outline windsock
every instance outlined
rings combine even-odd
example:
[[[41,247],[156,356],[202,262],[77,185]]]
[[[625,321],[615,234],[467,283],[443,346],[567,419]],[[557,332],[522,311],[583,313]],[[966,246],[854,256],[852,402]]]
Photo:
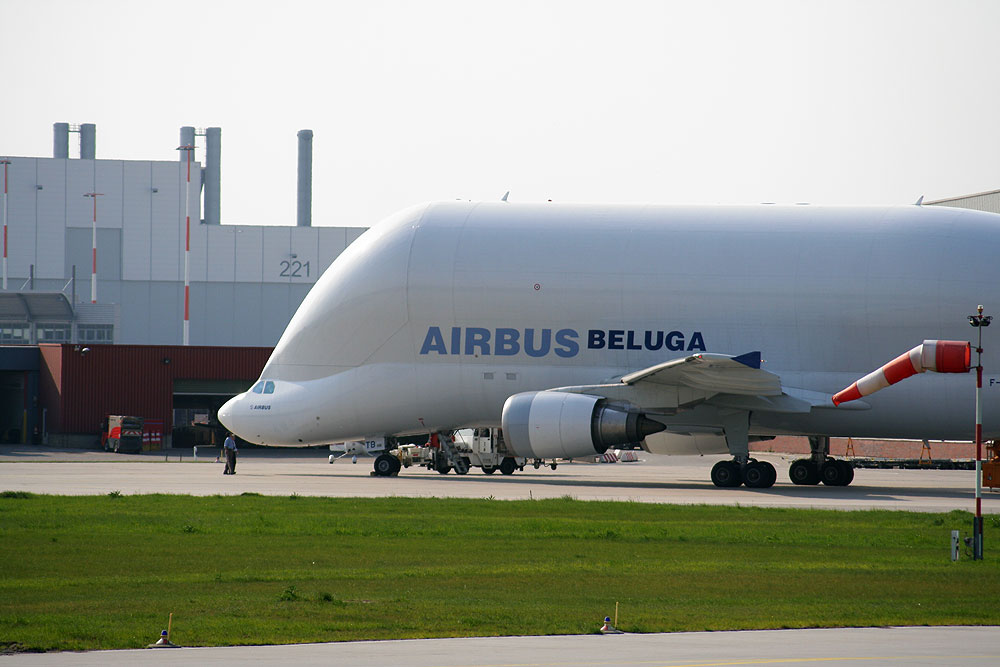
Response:
[[[832,397],[832,401],[836,405],[861,398],[918,373],[929,371],[944,373],[964,373],[970,371],[971,355],[970,342],[963,341],[925,340],[924,342],[873,372],[865,376]]]

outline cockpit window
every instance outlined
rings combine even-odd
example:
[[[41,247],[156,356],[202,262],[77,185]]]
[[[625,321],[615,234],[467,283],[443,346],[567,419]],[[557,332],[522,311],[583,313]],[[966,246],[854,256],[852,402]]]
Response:
[[[270,394],[274,393],[275,386],[273,381],[266,381],[263,392],[265,394]]]
[[[263,392],[265,385],[265,381],[260,381],[250,390],[254,393],[260,394]]]

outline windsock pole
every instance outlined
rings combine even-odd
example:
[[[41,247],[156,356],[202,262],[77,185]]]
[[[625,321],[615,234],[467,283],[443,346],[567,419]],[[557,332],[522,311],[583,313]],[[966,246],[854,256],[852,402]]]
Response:
[[[973,560],[983,560],[983,521],[981,505],[982,495],[982,407],[981,398],[983,365],[981,358],[983,350],[982,345],[982,329],[990,325],[992,317],[983,315],[984,307],[980,304],[977,308],[977,314],[968,317],[969,323],[978,330],[977,359],[976,414],[975,437],[976,442],[975,487],[975,515],[973,521]]]

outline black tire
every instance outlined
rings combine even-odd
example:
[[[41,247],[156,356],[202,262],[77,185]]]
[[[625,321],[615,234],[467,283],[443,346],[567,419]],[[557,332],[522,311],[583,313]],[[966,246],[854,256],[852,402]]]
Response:
[[[820,470],[821,480],[826,486],[844,486],[845,484],[847,473],[841,461],[830,459],[825,462]]]
[[[512,475],[517,467],[516,462],[513,458],[509,457],[505,457],[501,462],[499,468],[501,473],[505,475]]]
[[[536,459],[533,463],[533,465],[534,469],[538,470],[541,466],[541,461],[537,460]]]
[[[822,471],[823,483],[830,486],[847,486],[853,481],[854,475],[854,470],[852,465],[845,461],[831,459],[824,464]]]
[[[761,488],[771,488],[776,482],[777,478],[777,474],[776,470],[773,465],[766,461],[761,463],[765,468],[768,474],[768,480],[766,484]]]
[[[482,466],[482,470],[484,474],[491,475],[495,473],[497,469],[496,467],[490,466]]]
[[[734,461],[720,461],[713,466],[711,473],[711,478],[714,485],[721,488],[734,488],[739,486],[742,482],[739,465]]]
[[[456,475],[464,475],[468,473],[471,466],[469,459],[463,457],[463,458],[458,461],[459,465],[456,465],[454,468]]]
[[[749,488],[754,488],[758,489],[769,488],[773,485],[776,479],[776,472],[770,464],[766,462],[759,462],[755,461],[745,466],[742,472],[742,482]]]
[[[553,471],[557,469],[557,463],[553,462],[550,466]]]
[[[388,454],[380,454],[375,460],[373,465],[376,476],[389,476],[399,471],[400,463],[396,458]]]
[[[845,470],[845,480],[842,486],[849,486],[853,482],[855,474],[853,465],[849,462],[845,461],[839,461],[843,466]]]
[[[811,461],[807,459],[800,459],[793,462],[789,469],[789,477],[792,482],[797,485],[815,485],[819,483],[820,479],[819,472]]]

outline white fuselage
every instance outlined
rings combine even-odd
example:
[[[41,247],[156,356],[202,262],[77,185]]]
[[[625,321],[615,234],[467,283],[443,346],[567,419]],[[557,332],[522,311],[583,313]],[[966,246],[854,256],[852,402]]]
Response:
[[[367,231],[328,268],[293,317],[260,377],[275,382],[273,394],[241,393],[220,410],[221,421],[249,442],[293,446],[499,424],[504,400],[519,392],[598,383],[700,350],[733,355],[760,350],[765,369],[780,376],[782,386],[831,394],[926,339],[976,340],[966,318],[982,302],[989,309],[1000,302],[994,255],[1000,244],[1000,217],[980,212],[936,207],[853,208],[801,206],[701,207],[478,204],[458,202],[425,205],[404,210]],[[951,376],[925,374],[866,398],[871,410],[816,409],[804,414],[754,413],[751,433],[881,437],[970,439],[973,433],[975,373]],[[984,433],[1000,436],[1000,375],[990,365],[992,329],[984,330]],[[694,409],[675,418],[693,425],[712,418]]]

